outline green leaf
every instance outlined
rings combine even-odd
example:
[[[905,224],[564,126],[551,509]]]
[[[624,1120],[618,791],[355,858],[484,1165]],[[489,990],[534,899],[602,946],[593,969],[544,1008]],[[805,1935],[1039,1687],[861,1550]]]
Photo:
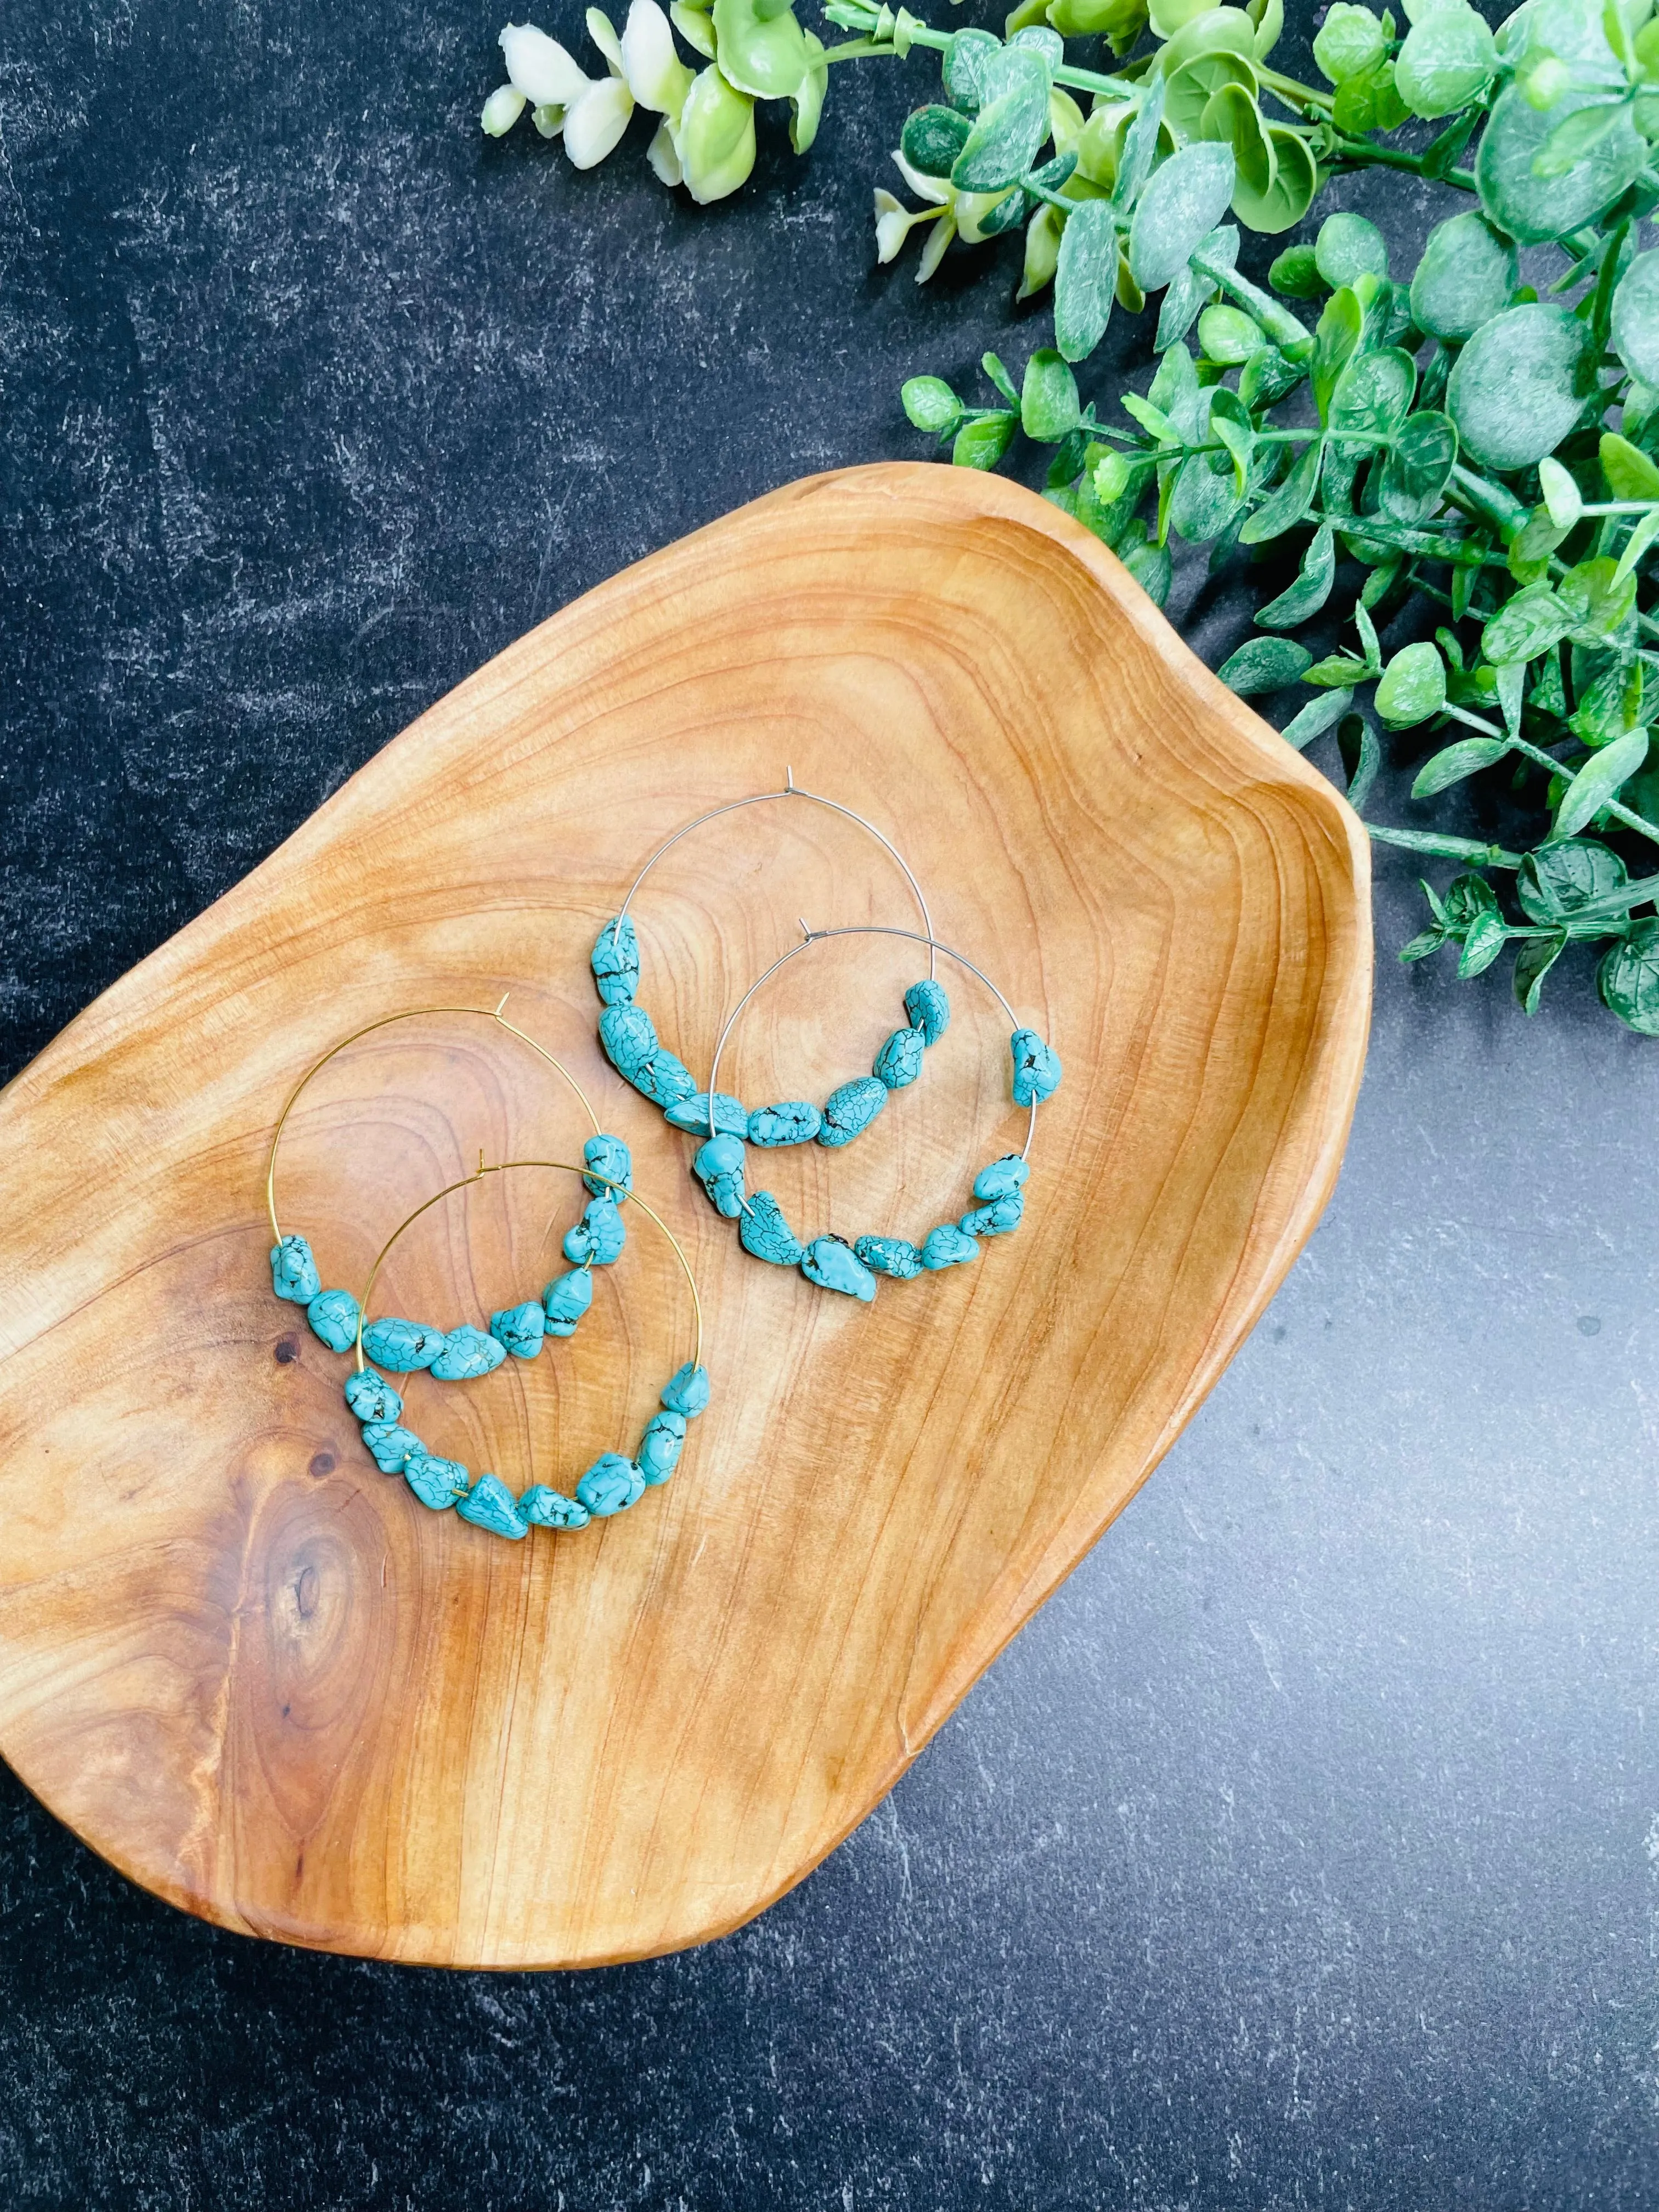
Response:
[[[1364,311],[1352,289],[1345,287],[1334,293],[1323,309],[1315,333],[1315,347],[1310,371],[1315,400],[1322,423],[1327,419],[1330,398],[1340,374],[1360,344],[1364,326]]]
[[[1404,728],[1423,721],[1443,709],[1446,697],[1445,666],[1435,645],[1426,641],[1407,646],[1393,657],[1377,684],[1374,702],[1379,717],[1391,728]]]
[[[1624,115],[1565,176],[1542,179],[1534,173],[1533,161],[1565,116],[1595,100],[1588,91],[1568,91],[1546,112],[1531,106],[1521,85],[1512,83],[1496,100],[1477,156],[1476,178],[1483,209],[1498,228],[1524,245],[1566,236],[1601,212],[1634,181],[1644,164],[1646,143]]]
[[[1624,783],[1641,768],[1647,755],[1649,738],[1646,728],[1637,728],[1594,754],[1589,762],[1571,779],[1557,809],[1551,842],[1575,837],[1619,792]]]
[[[1076,380],[1066,362],[1054,349],[1042,349],[1033,354],[1027,363],[1020,401],[1022,427],[1028,436],[1042,442],[1055,443],[1077,427],[1081,413]]]
[[[1659,1036],[1659,920],[1650,919],[1637,922],[1623,939],[1610,948],[1599,963],[1596,986],[1604,1005],[1632,1029],[1645,1036]]]
[[[1342,0],[1334,0],[1313,42],[1314,60],[1321,71],[1334,86],[1367,73],[1386,52],[1387,38],[1382,23],[1370,9]]]
[[[1299,644],[1283,637],[1250,637],[1216,672],[1222,682],[1241,696],[1272,692],[1297,681],[1311,664],[1311,655]]]
[[[1604,432],[1600,439],[1599,455],[1611,497],[1620,500],[1659,500],[1659,466],[1644,452],[1617,432]]]
[[[1241,497],[1245,490],[1254,453],[1255,430],[1248,412],[1236,393],[1223,386],[1213,389],[1208,426],[1212,435],[1221,442],[1233,460],[1236,488]]]
[[[1253,355],[1245,365],[1238,382],[1239,398],[1252,411],[1270,407],[1293,391],[1304,377],[1306,368],[1287,359],[1278,349],[1271,344]]]
[[[1158,607],[1164,606],[1172,580],[1172,560],[1166,547],[1156,545],[1144,539],[1121,544],[1118,554],[1131,575]]]
[[[794,94],[812,66],[812,57],[802,28],[787,6],[763,15],[757,0],[715,0],[712,14],[720,74],[733,88],[753,98],[787,99]]]
[[[1409,412],[1416,380],[1415,367],[1409,356],[1398,349],[1359,354],[1349,361],[1337,379],[1330,396],[1327,417],[1333,435],[1358,433],[1391,438],[1402,428]]]
[[[1241,171],[1231,203],[1234,212],[1253,232],[1266,235],[1278,234],[1298,223],[1312,204],[1321,181],[1319,167],[1306,138],[1295,130],[1276,124],[1267,126],[1266,141],[1273,162],[1271,181],[1261,189]]]
[[[1559,445],[1577,424],[1595,386],[1597,352],[1593,335],[1583,322],[1562,307],[1534,302],[1509,309],[1484,323],[1461,353],[1449,380],[1446,404],[1462,444],[1477,461],[1498,471],[1515,471],[1534,465]]]
[[[1619,559],[1616,570],[1616,580],[1620,582],[1632,574],[1659,532],[1659,507],[1656,507],[1638,520]]]
[[[1248,544],[1264,544],[1299,523],[1310,507],[1316,492],[1323,450],[1322,441],[1313,441],[1304,452],[1283,484],[1261,504],[1245,524],[1241,533],[1242,542]]]
[[[1486,623],[1482,634],[1481,649],[1488,661],[1495,665],[1528,661],[1550,649],[1570,632],[1575,618],[1550,586],[1540,582],[1515,593]]]
[[[1224,535],[1243,506],[1231,470],[1218,471],[1208,456],[1194,455],[1181,466],[1168,506],[1169,526],[1190,544],[1206,544]]]
[[[1431,927],[1416,936],[1400,950],[1396,957],[1402,964],[1414,963],[1437,952],[1448,941],[1443,931],[1437,927]]]
[[[1414,21],[1395,61],[1396,88],[1413,114],[1430,120],[1462,108],[1482,96],[1497,70],[1497,46],[1490,28],[1471,7],[1434,6]]]
[[[1095,349],[1107,328],[1114,301],[1118,271],[1118,237],[1110,203],[1099,199],[1082,202],[1067,217],[1061,234],[1054,281],[1054,329],[1058,349],[1068,362],[1084,359]]]
[[[1328,523],[1319,529],[1305,550],[1297,580],[1255,615],[1258,624],[1267,629],[1289,629],[1311,617],[1325,605],[1333,586],[1335,567],[1334,540]]]
[[[1318,270],[1315,247],[1307,242],[1289,247],[1273,262],[1267,277],[1272,289],[1284,296],[1304,300],[1317,299],[1327,288]]]
[[[1522,944],[1517,954],[1513,979],[1515,996],[1523,1012],[1530,1016],[1537,1013],[1543,981],[1568,941],[1565,933],[1547,938],[1527,940]]]
[[[1215,51],[1194,54],[1171,68],[1165,58],[1166,97],[1164,112],[1172,131],[1182,141],[1200,136],[1200,121],[1206,106],[1217,92],[1229,86],[1241,89],[1248,99],[1254,100],[1259,82],[1251,62],[1243,54],[1219,48]]]
[[[1615,900],[1629,884],[1624,861],[1607,848],[1592,841],[1573,839],[1542,847],[1525,855],[1517,876],[1516,896],[1528,921],[1540,924],[1570,921],[1586,909]]]
[[[1350,654],[1338,653],[1315,661],[1305,672],[1304,680],[1310,684],[1327,688],[1352,688],[1377,673],[1363,660]]]
[[[1507,941],[1508,931],[1500,916],[1494,912],[1483,912],[1471,924],[1466,936],[1456,970],[1460,978],[1470,979],[1482,973],[1496,960]]]
[[[901,400],[908,420],[917,429],[942,435],[950,434],[959,422],[963,410],[961,401],[949,385],[939,377],[924,375],[910,378],[901,388]]]
[[[1534,177],[1553,179],[1564,176],[1589,155],[1591,150],[1625,115],[1623,102],[1615,101],[1583,106],[1558,123],[1534,157],[1531,168]]]
[[[1540,488],[1553,524],[1565,532],[1570,532],[1580,519],[1583,502],[1577,482],[1553,457],[1547,457],[1539,463]],[[1656,471],[1656,480],[1659,482],[1659,471]]]
[[[1222,216],[1232,195],[1236,173],[1231,147],[1208,142],[1187,145],[1152,173],[1136,204],[1129,234],[1128,262],[1136,283],[1148,293],[1170,283],[1180,273],[1190,255]]]
[[[1286,742],[1299,750],[1342,718],[1351,706],[1355,694],[1351,688],[1342,687],[1306,702],[1281,732]]]
[[[1498,847],[1474,840],[1433,832],[1403,830],[1371,823],[1365,824],[1371,840],[1429,856],[1476,860],[1490,866],[1518,866],[1520,856],[1511,855]]]
[[[1376,226],[1362,216],[1340,210],[1327,218],[1320,228],[1315,247],[1315,259],[1319,276],[1331,290],[1349,285],[1364,273],[1386,277],[1389,264],[1386,241]]]
[[[1270,343],[1258,325],[1243,310],[1224,303],[1206,307],[1199,318],[1199,340],[1206,359],[1228,366],[1240,366],[1254,353]]]
[[[951,457],[953,465],[986,470],[994,469],[1006,453],[1012,439],[1019,417],[1013,410],[998,411],[981,416],[961,429],[954,441]]]
[[[1049,76],[1042,57],[1026,47],[1001,49],[983,64],[980,81],[984,101],[951,173],[951,180],[959,191],[996,192],[1018,181],[1030,168],[1049,131]]]
[[[1364,807],[1381,767],[1381,746],[1374,728],[1362,714],[1352,713],[1345,715],[1338,726],[1339,752],[1347,780],[1346,796],[1356,811]]]
[[[983,72],[991,57],[1001,51],[1001,43],[992,33],[975,27],[957,31],[945,51],[942,64],[943,82],[947,98],[954,106],[972,116],[982,103]]]
[[[988,351],[981,356],[981,367],[985,375],[1000,394],[1014,406],[1020,405],[1020,396],[1006,366],[994,352]]]
[[[969,118],[952,107],[932,105],[913,112],[907,118],[901,135],[901,151],[906,161],[921,174],[933,178],[948,179],[970,132]]]
[[[1115,204],[1126,214],[1133,207],[1151,175],[1157,154],[1159,131],[1162,126],[1166,89],[1165,80],[1160,76],[1150,85],[1125,137],[1113,194]]]
[[[1636,255],[1619,283],[1612,303],[1610,335],[1613,345],[1632,374],[1649,384],[1659,384],[1659,254],[1658,251]]]
[[[1379,493],[1382,511],[1408,525],[1425,520],[1437,514],[1457,457],[1457,441],[1455,428],[1447,415],[1424,409],[1407,416],[1384,459]]]
[[[1616,564],[1610,559],[1601,556],[1579,563],[1565,575],[1557,587],[1559,597],[1573,618],[1572,637],[1574,643],[1595,647],[1612,638],[1625,624],[1634,610],[1637,587],[1634,576],[1615,584]]]
[[[1504,758],[1510,748],[1504,739],[1475,737],[1455,743],[1431,757],[1420,769],[1413,784],[1411,795],[1415,799],[1430,798]]]

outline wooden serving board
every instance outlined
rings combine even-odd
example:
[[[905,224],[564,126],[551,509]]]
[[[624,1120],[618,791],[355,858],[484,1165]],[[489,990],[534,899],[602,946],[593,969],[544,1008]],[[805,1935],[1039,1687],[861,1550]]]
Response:
[[[330,1950],[469,1966],[575,1966],[660,1953],[731,1930],[805,1875],[886,1792],[1000,1647],[1096,1540],[1175,1438],[1283,1277],[1333,1188],[1362,1066],[1371,973],[1365,839],[1340,798],[1194,659],[1104,549],[1050,506],[994,477],[924,465],[854,470],[792,485],[638,565],[535,630],[416,721],[244,882],[86,1010],[0,1097],[7,1172],[0,1255],[0,1749],[28,1785],[94,1849],[157,1894],[231,1928]],[[674,1480],[615,1522],[515,1546],[428,1510],[369,1463],[340,1395],[344,1366],[269,1289],[263,1153],[287,1088],[332,1039],[400,1006],[492,1004],[509,987],[515,1020],[570,1063],[690,1254],[706,1301],[714,1397]],[[1066,1083],[1040,1118],[1025,1224],[971,1267],[882,1290],[867,1309],[747,1257],[687,1179],[691,1146],[615,1077],[598,1051],[588,947],[648,852],[696,811],[783,781],[786,771],[879,823],[921,875],[941,936],[972,956],[1063,1055]],[[578,1158],[580,1116],[535,1057],[483,1019],[403,1024],[345,1052],[306,1097],[283,1147],[283,1226],[308,1234],[326,1283],[356,1289],[396,1220],[478,1156]],[[739,811],[675,847],[641,894],[641,1004],[703,1079],[722,1009],[810,922],[912,921],[904,881],[873,843],[823,810],[787,802]],[[410,1419],[433,1448],[506,1477],[568,1484],[600,1449],[627,1449],[688,1342],[684,1286],[640,1220],[574,1340],[464,1389],[412,1378]],[[963,1210],[974,1170],[1024,1137],[1007,1097],[1006,1020],[947,969],[956,1018],[918,1082],[848,1151],[794,1150],[759,1161],[797,1229],[915,1235]],[[794,960],[745,1018],[721,1075],[748,1102],[817,1097],[867,1066],[925,961],[913,945],[854,938]],[[574,1200],[570,1178],[526,1175],[453,1199],[398,1245],[379,1308],[453,1325],[540,1289]]]

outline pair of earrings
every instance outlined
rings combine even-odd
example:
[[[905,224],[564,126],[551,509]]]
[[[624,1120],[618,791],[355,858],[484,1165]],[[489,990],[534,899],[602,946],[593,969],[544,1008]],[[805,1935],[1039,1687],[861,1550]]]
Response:
[[[975,1261],[983,1240],[1009,1233],[1021,1223],[1038,1105],[1058,1089],[1062,1073],[1059,1057],[1037,1032],[1020,1024],[1006,998],[980,967],[935,938],[922,888],[895,846],[877,827],[839,802],[801,788],[788,771],[785,786],[710,810],[679,828],[646,860],[617,914],[602,927],[589,961],[604,1011],[598,1024],[600,1042],[613,1066],[678,1130],[704,1138],[691,1163],[693,1175],[719,1213],[737,1222],[743,1248],[764,1262],[799,1270],[818,1286],[870,1302],[881,1276],[905,1280]],[[689,1067],[661,1042],[651,1016],[636,999],[641,970],[637,932],[629,909],[651,870],[673,846],[703,825],[742,807],[796,798],[828,809],[866,831],[901,868],[920,910],[921,930],[867,924],[815,931],[802,921],[803,941],[781,955],[744,993],[719,1031],[706,1090],[699,1090]],[[811,1142],[836,1150],[852,1143],[874,1122],[893,1092],[914,1084],[951,1018],[949,998],[937,975],[941,954],[991,992],[1011,1024],[1012,1098],[1031,1115],[1024,1147],[981,1168],[971,1186],[975,1204],[956,1219],[933,1224],[918,1242],[878,1235],[796,1237],[772,1192],[747,1189],[748,1148],[776,1149]],[[928,974],[903,993],[904,1024],[890,1033],[875,1056],[871,1073],[844,1082],[822,1103],[792,1099],[751,1110],[717,1085],[720,1062],[737,1020],[772,977],[815,945],[856,935],[904,939],[928,948]]]
[[[354,1354],[343,1395],[371,1456],[384,1473],[400,1474],[419,1502],[434,1510],[450,1510],[491,1534],[521,1541],[532,1526],[574,1529],[624,1510],[675,1472],[691,1420],[709,1403],[709,1381],[702,1363],[702,1310],[692,1270],[677,1238],[634,1186],[631,1154],[623,1139],[602,1130],[585,1094],[564,1065],[502,1014],[505,998],[495,1009],[426,1006],[384,1017],[336,1042],[300,1077],[278,1117],[267,1159],[266,1200],[273,1242],[270,1256],[273,1291],[279,1298],[304,1307],[311,1330],[331,1351]],[[402,1021],[446,1016],[477,1017],[491,1021],[528,1046],[570,1086],[592,1127],[580,1164],[526,1159],[485,1164],[428,1197],[398,1225],[376,1256],[361,1298],[343,1289],[324,1289],[308,1239],[281,1230],[276,1208],[276,1164],[284,1127],[306,1087],[347,1045]],[[548,1337],[570,1337],[592,1302],[592,1269],[615,1263],[627,1243],[623,1207],[631,1200],[666,1238],[690,1291],[694,1322],[693,1352],[666,1384],[634,1455],[605,1452],[566,1492],[537,1482],[517,1492],[491,1471],[475,1475],[464,1463],[434,1454],[404,1421],[404,1398],[387,1376],[424,1372],[438,1382],[469,1381],[491,1373],[508,1358],[533,1361]],[[453,1194],[493,1176],[532,1169],[576,1174],[588,1195],[580,1217],[565,1234],[562,1250],[569,1266],[535,1297],[496,1310],[486,1332],[466,1322],[450,1328],[397,1316],[368,1318],[374,1285],[392,1249],[412,1224]]]

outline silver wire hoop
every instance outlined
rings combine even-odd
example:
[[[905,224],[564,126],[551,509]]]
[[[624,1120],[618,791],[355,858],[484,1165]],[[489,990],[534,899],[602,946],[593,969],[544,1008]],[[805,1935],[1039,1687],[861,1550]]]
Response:
[[[804,799],[820,805],[850,820],[869,834],[886,851],[902,872],[916,902],[926,934],[915,937],[930,946],[929,980],[936,980],[939,947],[933,936],[931,916],[920,883],[902,854],[885,835],[863,816],[842,804],[794,784],[792,767],[786,767],[786,785],[780,789],[757,793],[716,807],[685,823],[651,854],[632,883],[618,911],[617,920],[626,916],[633,898],[654,866],[681,840],[705,824],[728,813],[756,805],[790,798]]]
[[[708,1085],[711,1133],[714,1125],[719,1063],[733,1026],[760,988],[788,963],[818,942],[841,938],[877,934],[928,944],[935,973],[937,957],[942,953],[978,980],[994,996],[1015,1031],[1022,1026],[1010,1003],[993,981],[964,956],[928,935],[887,926],[856,925],[814,931],[802,920],[803,941],[778,957],[749,988],[726,1020],[715,1046]],[[1030,1104],[1027,1135],[1018,1157],[1026,1161],[1035,1136],[1038,1103],[1034,1096]]]

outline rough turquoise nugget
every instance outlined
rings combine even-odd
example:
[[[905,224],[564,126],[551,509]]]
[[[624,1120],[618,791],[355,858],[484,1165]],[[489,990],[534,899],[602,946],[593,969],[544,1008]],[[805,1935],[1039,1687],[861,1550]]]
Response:
[[[1011,1153],[998,1159],[980,1170],[973,1183],[973,1195],[981,1201],[992,1201],[1020,1191],[1029,1178],[1030,1170],[1027,1163],[1020,1155]]]
[[[696,1081],[687,1067],[667,1048],[659,1045],[629,1079],[635,1088],[653,1103],[665,1109],[695,1094]]]
[[[831,1094],[823,1110],[823,1124],[816,1141],[824,1147],[839,1147],[848,1144],[866,1128],[881,1110],[888,1097],[887,1086],[873,1076],[860,1078],[842,1085]]]
[[[459,1516],[494,1534],[518,1541],[527,1535],[530,1525],[512,1492],[493,1474],[484,1472],[465,1498],[457,1504]]]
[[[700,1091],[665,1109],[665,1119],[673,1127],[687,1133],[702,1136],[709,1135],[709,1098],[708,1091]],[[723,1092],[715,1097],[715,1133],[725,1133],[742,1139],[747,1135],[749,1121],[747,1110],[738,1098]]]
[[[404,1462],[403,1474],[411,1490],[422,1504],[437,1511],[453,1507],[469,1488],[469,1472],[464,1464],[422,1451],[412,1455]]]
[[[343,1353],[355,1344],[359,1313],[357,1300],[348,1291],[334,1290],[320,1291],[307,1306],[307,1317],[313,1332],[332,1351]]]
[[[322,1285],[309,1244],[302,1236],[294,1235],[283,1237],[270,1251],[273,1290],[279,1299],[306,1305],[321,1291]]]
[[[534,1359],[539,1353],[546,1331],[546,1316],[541,1304],[529,1300],[512,1308],[496,1310],[490,1318],[490,1334],[512,1355],[522,1360]]]
[[[592,1171],[582,1177],[585,1187],[593,1196],[610,1194],[620,1203],[633,1188],[632,1156],[625,1142],[611,1133],[601,1133],[587,1139],[583,1150],[584,1164]]]
[[[856,1256],[873,1272],[897,1279],[912,1279],[921,1273],[923,1263],[921,1249],[908,1240],[870,1235],[857,1237],[853,1248]]]
[[[382,1473],[393,1474],[400,1472],[410,1454],[424,1454],[426,1447],[419,1437],[394,1421],[365,1421],[362,1430],[363,1443]]]
[[[926,1044],[921,1030],[908,1027],[893,1031],[881,1048],[873,1065],[873,1074],[889,1091],[907,1087],[915,1082],[921,1072]]]
[[[632,1505],[642,1495],[645,1480],[634,1463],[615,1453],[602,1454],[580,1480],[576,1486],[576,1496],[592,1517],[610,1517]]]
[[[536,1485],[526,1490],[519,1499],[519,1510],[530,1524],[556,1528],[579,1528],[588,1525],[591,1516],[586,1506],[544,1485]]]
[[[1010,1037],[1013,1068],[1012,1092],[1014,1104],[1024,1107],[1048,1099],[1058,1088],[1061,1079],[1061,1062],[1053,1048],[1030,1029],[1018,1029]]]
[[[403,1411],[402,1395],[374,1370],[367,1368],[351,1372],[343,1387],[343,1394],[349,1409],[361,1422],[396,1422]]]
[[[599,1019],[599,1032],[603,1048],[618,1073],[631,1083],[637,1069],[659,1047],[653,1023],[645,1009],[628,1002],[608,1006]]]
[[[973,1260],[978,1255],[979,1245],[976,1239],[965,1232],[956,1224],[943,1224],[930,1231],[921,1248],[922,1264],[927,1269],[936,1271]]]
[[[444,1346],[445,1332],[399,1317],[387,1317],[368,1323],[362,1340],[366,1358],[397,1374],[429,1369]]]
[[[904,994],[903,1007],[911,1026],[921,1032],[925,1046],[932,1046],[947,1028],[951,1018],[950,1001],[944,988],[934,979],[924,979],[912,985]]]
[[[876,1277],[845,1241],[830,1234],[815,1238],[807,1248],[800,1264],[803,1274],[817,1285],[868,1303],[875,1297],[877,1285]]]
[[[781,1102],[754,1111],[748,1117],[747,1140],[759,1147],[779,1148],[811,1141],[818,1135],[823,1118],[819,1108],[806,1101]]]
[[[964,1232],[973,1237],[1001,1236],[1018,1227],[1023,1216],[1024,1206],[1023,1194],[1015,1191],[979,1208],[964,1213],[958,1224]]]
[[[660,1401],[665,1407],[690,1419],[699,1415],[709,1402],[710,1387],[706,1368],[687,1362],[681,1366],[662,1392]]]
[[[588,1311],[592,1301],[592,1278],[586,1267],[579,1267],[554,1279],[546,1285],[543,1297],[547,1334],[565,1338],[573,1334],[579,1320]]]
[[[655,1413],[647,1423],[635,1462],[645,1484],[651,1486],[666,1481],[676,1468],[688,1429],[684,1416],[666,1410]]]
[[[791,1230],[774,1194],[762,1190],[750,1197],[748,1211],[739,1215],[739,1237],[743,1247],[753,1255],[776,1265],[792,1267],[799,1266],[805,1249]]]
[[[693,1160],[691,1170],[718,1212],[726,1218],[739,1218],[744,1206],[745,1147],[739,1139],[721,1133],[701,1146]]]
[[[495,1337],[469,1324],[462,1324],[446,1334],[441,1349],[429,1368],[434,1379],[446,1382],[477,1379],[495,1370],[506,1358],[505,1347]]]
[[[562,1247],[564,1256],[576,1267],[611,1265],[619,1255],[626,1242],[626,1231],[616,1200],[608,1194],[589,1200],[580,1222],[566,1233]]]
[[[629,1004],[635,997],[640,970],[639,952],[635,925],[629,915],[615,916],[602,927],[589,957],[599,997],[606,1006]]]

